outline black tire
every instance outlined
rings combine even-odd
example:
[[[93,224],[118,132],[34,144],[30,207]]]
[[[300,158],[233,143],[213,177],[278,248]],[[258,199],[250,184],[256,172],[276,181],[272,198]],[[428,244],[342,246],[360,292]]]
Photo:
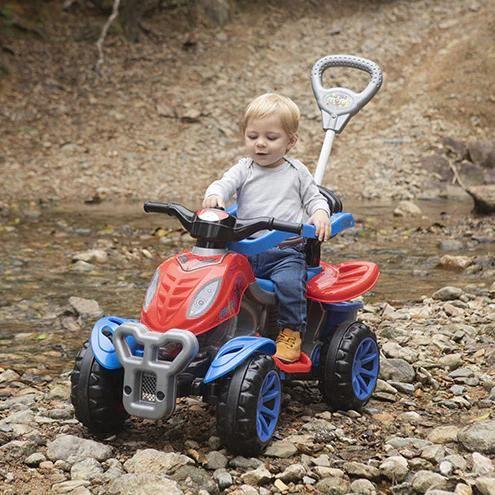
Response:
[[[376,336],[366,324],[357,321],[338,330],[322,348],[319,370],[320,377],[319,381],[320,391],[331,410],[359,410],[368,402],[375,388],[379,372],[379,354]],[[353,365],[356,353],[364,341],[373,345],[368,339],[371,339],[376,347],[377,359],[375,366],[370,365],[376,377],[369,377],[368,389],[365,396],[358,397],[353,386]]]
[[[122,400],[123,376],[123,369],[107,370],[98,363],[95,358],[89,342],[85,343],[75,359],[75,364],[71,376],[71,401],[74,407],[76,418],[94,434],[108,434],[120,431],[128,415],[124,408]]]
[[[281,385],[278,370],[271,356],[263,354],[255,354],[232,373],[224,378],[221,384],[221,390],[217,407],[217,431],[224,444],[231,453],[247,456],[255,456],[262,452],[272,438],[273,430],[268,438],[260,437],[257,426],[258,400],[263,384],[268,376],[273,377],[275,372],[279,387],[278,408],[275,421],[274,430],[280,413],[281,391]]]

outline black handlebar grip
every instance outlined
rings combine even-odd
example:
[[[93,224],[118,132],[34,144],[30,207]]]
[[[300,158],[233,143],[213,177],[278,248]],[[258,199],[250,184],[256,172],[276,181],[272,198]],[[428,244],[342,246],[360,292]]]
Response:
[[[292,233],[297,234],[302,234],[303,224],[299,224],[288,222],[273,220],[272,224],[272,228],[274,229]]]
[[[163,203],[151,201],[146,201],[144,204],[144,211],[148,213],[150,212],[161,213],[172,214],[172,211],[169,203]]]

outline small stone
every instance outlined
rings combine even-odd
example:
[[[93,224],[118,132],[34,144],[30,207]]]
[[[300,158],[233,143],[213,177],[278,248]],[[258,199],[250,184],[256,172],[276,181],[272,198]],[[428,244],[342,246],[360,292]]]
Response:
[[[173,452],[167,453],[153,449],[143,449],[137,451],[132,458],[128,459],[124,464],[125,471],[132,473],[161,474],[172,474],[180,467],[189,464],[194,464],[193,459],[184,455]]]
[[[466,256],[459,256],[445,255],[440,258],[440,266],[445,269],[457,271],[461,271],[472,265],[474,261],[473,258]]]
[[[437,473],[431,471],[421,470],[416,472],[411,481],[411,484],[414,490],[419,493],[424,494],[427,490],[435,488],[436,489],[441,489],[446,487],[446,478]]]
[[[138,495],[151,494],[182,495],[184,493],[180,488],[177,482],[157,474],[133,473],[129,474],[125,474],[111,482],[108,487],[108,493],[112,495]]]
[[[265,452],[265,455],[271,457],[283,458],[287,458],[297,453],[297,449],[293,443],[283,440],[275,441],[270,444]]]
[[[463,293],[462,289],[454,287],[446,286],[433,293],[432,298],[438,300],[446,301],[459,299]]]
[[[90,440],[84,439],[71,435],[58,435],[54,441],[47,443],[47,456],[51,461],[60,459],[65,460],[71,463],[75,463],[91,457],[99,461],[103,461],[111,457],[113,449],[109,446]]]
[[[215,470],[227,467],[228,460],[227,457],[220,452],[216,451],[211,451],[206,454],[207,463],[206,465],[207,469]]]
[[[394,216],[401,217],[408,216],[417,216],[422,214],[421,210],[416,204],[411,201],[404,200],[406,201],[401,201],[393,212]]]
[[[375,486],[367,479],[357,479],[350,484],[350,489],[353,494],[366,495],[376,495],[377,491]]]
[[[495,495],[495,477],[481,477],[476,480],[476,487],[480,493],[480,495]]]
[[[303,478],[306,473],[306,470],[302,464],[293,464],[288,466],[284,471],[276,476],[277,479],[281,479],[283,482],[288,483],[292,482],[297,483]]]
[[[347,462],[343,464],[343,468],[349,475],[363,478],[370,479],[378,478],[380,474],[380,470],[372,466],[361,463],[355,462]]]
[[[46,460],[46,458],[44,454],[37,452],[36,452],[27,457],[24,461],[25,464],[31,467],[36,467],[42,462]]]
[[[480,452],[486,454],[491,454],[495,453],[495,421],[482,421],[476,422],[460,430],[458,435],[458,439],[467,450],[474,452]]]
[[[273,476],[264,465],[257,468],[257,469],[249,471],[241,475],[241,479],[244,483],[255,486],[264,484],[270,481],[273,477]]]
[[[459,431],[458,427],[451,425],[442,426],[435,428],[428,434],[427,439],[435,444],[444,444],[453,442],[457,442],[457,436]]]
[[[225,490],[225,489],[230,487],[233,483],[233,479],[230,473],[225,469],[217,469],[213,474],[213,479],[217,482],[220,489],[221,490]]]
[[[408,462],[403,456],[391,456],[384,461],[380,464],[379,469],[382,475],[386,477],[393,482],[399,481],[397,482],[403,481],[406,477],[409,471]]]
[[[284,492],[289,490],[289,487],[280,479],[276,479],[274,483],[274,485],[279,491]]]
[[[103,471],[101,464],[94,458],[87,458],[73,465],[70,472],[71,474],[71,479],[76,480],[86,480],[90,481],[99,476]]]
[[[493,463],[491,459],[477,452],[472,453],[473,472],[476,474],[482,476],[487,475],[494,472],[495,468]]]
[[[347,494],[350,486],[350,484],[348,480],[340,478],[326,478],[316,483],[316,488],[322,493],[330,495],[343,495]]]
[[[93,300],[86,299],[78,297],[73,296],[69,298],[69,303],[79,315],[83,318],[96,318],[100,317],[103,313],[97,301]]]

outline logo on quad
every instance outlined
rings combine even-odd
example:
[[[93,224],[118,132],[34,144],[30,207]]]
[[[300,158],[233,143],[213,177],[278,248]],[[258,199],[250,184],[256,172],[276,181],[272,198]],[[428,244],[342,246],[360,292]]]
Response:
[[[325,101],[326,105],[338,108],[348,108],[351,103],[351,98],[347,95],[339,93],[330,93],[325,96]]]

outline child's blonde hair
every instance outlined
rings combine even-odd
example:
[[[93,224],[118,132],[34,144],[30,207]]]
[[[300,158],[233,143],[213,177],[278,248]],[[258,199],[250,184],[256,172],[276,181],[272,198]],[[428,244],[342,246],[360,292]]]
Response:
[[[261,119],[276,114],[280,119],[282,127],[290,137],[296,134],[299,126],[300,112],[298,107],[290,98],[274,93],[267,93],[257,97],[248,104],[241,122],[241,132],[244,134],[250,119]]]

